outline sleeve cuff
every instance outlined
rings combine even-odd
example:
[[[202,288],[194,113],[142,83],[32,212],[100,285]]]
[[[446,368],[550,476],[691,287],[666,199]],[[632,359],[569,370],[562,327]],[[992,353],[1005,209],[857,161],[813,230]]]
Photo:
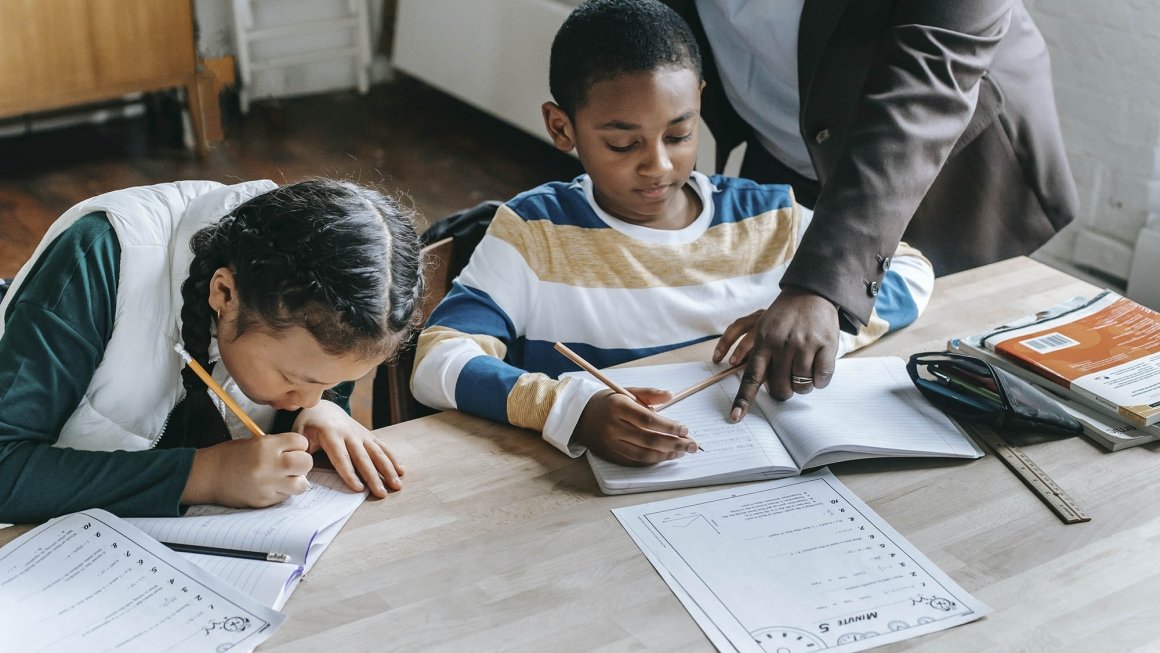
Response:
[[[841,331],[848,334],[855,335],[859,332],[862,323],[856,316],[839,305],[838,310],[839,326]]]
[[[543,439],[561,451],[574,458],[578,457],[585,453],[586,447],[571,442],[576,425],[589,400],[596,394],[607,389],[601,384],[589,379],[574,377],[570,383],[566,384],[550,410],[542,433]]]

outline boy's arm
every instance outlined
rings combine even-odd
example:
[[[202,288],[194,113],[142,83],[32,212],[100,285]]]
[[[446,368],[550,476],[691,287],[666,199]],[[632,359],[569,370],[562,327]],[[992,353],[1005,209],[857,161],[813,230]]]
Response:
[[[540,246],[526,243],[522,220],[506,207],[501,207],[487,234],[476,247],[469,263],[430,318],[426,329],[420,334],[411,386],[413,395],[421,402],[436,409],[457,409],[496,421],[542,432],[545,439],[558,449],[576,457],[585,449],[568,445],[574,428],[589,398],[604,388],[597,382],[567,377],[559,380],[526,369],[535,367],[534,361],[523,360],[517,344],[526,335],[527,317],[534,304],[538,279],[521,252]]]
[[[891,265],[884,277],[867,325],[860,328],[857,334],[840,333],[839,356],[872,343],[884,335],[913,323],[926,307],[933,292],[934,274],[932,265],[918,250],[901,242],[891,260]]]
[[[592,381],[567,377],[557,381],[541,373],[529,372],[505,361],[510,344],[516,340],[517,327],[487,293],[458,282],[433,314],[428,327],[420,334],[411,384],[412,393],[420,402],[437,409],[455,409],[503,423],[539,431],[549,443],[572,456],[583,454],[583,447],[569,445],[572,433],[585,405],[603,386]]]

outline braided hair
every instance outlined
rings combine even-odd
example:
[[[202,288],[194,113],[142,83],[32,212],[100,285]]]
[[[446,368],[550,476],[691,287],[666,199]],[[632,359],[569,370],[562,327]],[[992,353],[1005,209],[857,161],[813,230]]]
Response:
[[[237,336],[255,325],[277,333],[295,327],[303,328],[331,355],[353,354],[361,358],[387,358],[416,326],[420,317],[415,309],[424,289],[419,265],[420,247],[412,211],[374,189],[342,181],[312,179],[280,187],[248,200],[216,223],[199,230],[189,242],[194,254],[189,276],[182,285],[182,339],[189,356],[208,366],[209,346],[218,322],[208,303],[211,277],[222,266],[233,270],[238,296]],[[186,397],[171,418],[184,421],[187,446],[205,446],[229,439],[226,424],[208,396],[205,383],[188,366],[181,371]]]

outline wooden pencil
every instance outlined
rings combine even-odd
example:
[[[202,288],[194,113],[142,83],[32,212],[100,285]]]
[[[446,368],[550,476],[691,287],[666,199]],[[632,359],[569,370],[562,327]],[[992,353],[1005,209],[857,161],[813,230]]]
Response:
[[[226,392],[212,377],[179,343],[174,348],[188,365],[207,386],[210,390],[216,394],[247,428],[255,437],[261,437],[265,435],[263,431]]]
[[[651,410],[658,410],[658,409],[648,405],[630,392],[603,374],[594,366],[560,342],[556,342],[554,348],[563,355],[599,380],[610,389],[619,394],[623,395],[632,399],[641,405]],[[699,451],[705,451],[702,447],[694,441]],[[673,403],[670,400],[666,405]],[[693,440],[690,436],[689,440]]]
[[[677,393],[668,401],[653,407],[658,412],[696,393],[717,383],[728,376],[745,367],[745,363],[741,363],[717,373]]]
[[[623,395],[632,399],[642,405],[648,407],[647,405],[634,395],[606,376],[598,369],[566,346],[562,343],[556,341],[554,348],[570,360],[589,373],[616,393]]]

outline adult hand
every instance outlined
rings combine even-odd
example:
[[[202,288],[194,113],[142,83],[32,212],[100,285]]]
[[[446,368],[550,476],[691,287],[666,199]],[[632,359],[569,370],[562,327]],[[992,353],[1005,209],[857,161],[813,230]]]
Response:
[[[181,500],[182,505],[212,503],[232,507],[259,508],[279,503],[290,496],[304,493],[310,486],[305,476],[313,466],[313,459],[307,451],[308,441],[302,434],[287,433],[229,441],[197,450]]]
[[[794,288],[785,288],[766,311],[751,314],[733,323],[722,337],[714,353],[714,360],[718,361],[735,341],[742,340],[730,360],[739,362],[748,353],[748,363],[730,414],[732,422],[742,419],[764,381],[772,397],[786,401],[795,394],[807,394],[815,388],[826,388],[832,377],[837,353],[840,329],[837,308],[828,300],[811,292]]]
[[[636,401],[612,391],[604,391],[593,396],[586,405],[572,434],[575,441],[586,446],[603,459],[622,465],[641,466],[674,459],[697,450],[697,445],[689,436],[689,427],[664,417]],[[671,399],[672,393],[654,388],[625,388],[645,404],[655,405]]]
[[[310,408],[303,409],[294,422],[294,430],[305,435],[309,443],[308,452],[313,453],[320,448],[325,451],[337,473],[352,490],[362,491],[366,485],[374,496],[382,498],[387,495],[388,489],[397,491],[402,489],[401,477],[405,474],[403,467],[378,437],[354,419],[336,404],[325,400]]]

